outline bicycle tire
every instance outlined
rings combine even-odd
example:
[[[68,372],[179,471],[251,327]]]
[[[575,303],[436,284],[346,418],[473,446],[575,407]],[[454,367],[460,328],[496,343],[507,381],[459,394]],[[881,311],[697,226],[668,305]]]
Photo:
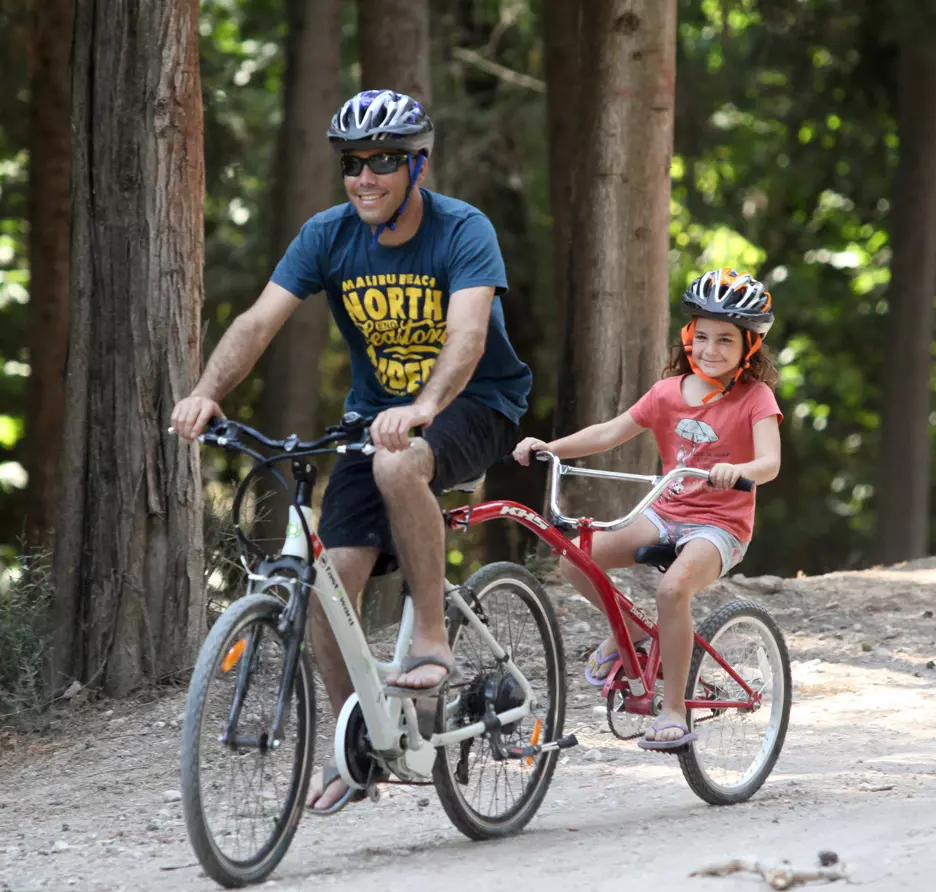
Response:
[[[770,664],[771,678],[769,702],[756,711],[714,710],[711,717],[702,715],[703,710],[689,710],[689,728],[700,734],[700,738],[678,754],[683,773],[691,789],[703,800],[714,805],[727,805],[747,801],[757,792],[770,774],[781,752],[788,726],[792,692],[791,674],[788,650],[780,628],[766,609],[751,600],[734,600],[722,606],[705,618],[698,631],[699,636],[714,646],[743,678],[745,674],[716,644],[730,630],[746,621],[761,638],[762,646],[755,654],[759,669],[746,671],[751,675],[744,680],[750,684],[758,674],[763,678],[766,663]],[[741,773],[736,782],[726,782],[727,766],[707,757],[703,739],[713,739],[715,731],[723,741],[725,727],[733,721],[729,743],[747,740],[747,725],[759,717],[762,722],[766,706],[771,710],[766,720],[766,732],[754,760]],[[686,699],[699,699],[698,692],[712,686],[701,678],[703,673],[724,675],[722,696],[733,699],[743,696],[742,688],[696,643],[693,654],[686,691]],[[716,780],[715,775],[720,767],[722,781]]]
[[[304,647],[300,652],[296,673],[293,700],[295,707],[295,749],[285,802],[272,822],[274,828],[259,850],[247,858],[234,858],[224,851],[212,828],[212,821],[206,813],[206,792],[202,784],[209,781],[210,772],[202,770],[202,734],[208,700],[216,673],[223,669],[222,662],[250,628],[258,625],[272,631],[274,639],[279,636],[276,626],[284,604],[270,595],[249,595],[233,603],[213,626],[202,647],[190,684],[182,735],[181,758],[181,779],[183,808],[190,842],[205,872],[223,886],[231,888],[259,882],[272,872],[287,852],[302,815],[313,763],[315,732],[315,696],[311,665]],[[249,757],[251,753],[276,758],[283,750],[248,749],[244,754],[224,747],[220,755],[231,759]],[[259,816],[266,822],[264,810]],[[268,770],[264,765],[261,776]]]
[[[528,609],[540,639],[538,647],[543,657],[547,702],[538,710],[543,713],[541,743],[561,738],[564,721],[566,692],[564,648],[552,603],[541,583],[523,567],[509,562],[499,562],[480,568],[465,584],[483,610],[498,590],[511,590]],[[493,763],[507,769],[515,766],[522,777],[525,768],[531,768],[521,796],[503,814],[483,814],[469,802],[462,790],[463,785],[456,777],[450,757],[455,750],[461,750],[461,759],[466,759],[461,743],[448,747],[439,747],[433,769],[433,779],[442,806],[454,826],[468,838],[479,841],[503,837],[517,833],[532,819],[545,797],[558,760],[559,750],[553,750],[536,756],[531,767],[523,759]],[[523,674],[534,684],[535,675],[528,673],[529,661],[522,662],[517,656],[523,645],[515,643],[508,613],[509,639],[502,640],[495,630],[491,632],[502,648],[514,647],[512,655]],[[457,661],[465,623],[460,612],[451,609],[448,614],[450,620],[450,642]],[[441,733],[447,726],[446,712],[457,695],[450,690],[449,695],[440,696],[436,716],[436,731]],[[510,733],[528,743],[523,718]],[[482,736],[471,743],[490,746]]]

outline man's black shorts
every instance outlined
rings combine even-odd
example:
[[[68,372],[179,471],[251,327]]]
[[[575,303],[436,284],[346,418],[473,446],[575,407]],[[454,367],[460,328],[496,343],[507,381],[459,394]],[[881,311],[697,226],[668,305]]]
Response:
[[[435,454],[435,474],[430,487],[437,494],[452,486],[480,476],[498,459],[510,453],[519,439],[519,427],[504,415],[472,398],[459,397],[440,413],[422,435]],[[389,521],[383,499],[373,476],[372,457],[351,453],[339,457],[331,473],[323,499],[318,534],[326,548],[358,546],[377,547],[384,555],[395,556]]]

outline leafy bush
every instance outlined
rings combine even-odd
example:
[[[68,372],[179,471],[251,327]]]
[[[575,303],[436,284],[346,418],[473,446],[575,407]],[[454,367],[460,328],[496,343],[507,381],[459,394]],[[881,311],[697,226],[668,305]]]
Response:
[[[37,710],[44,703],[43,664],[49,639],[48,616],[52,595],[51,570],[51,555],[46,551],[17,557],[0,575],[0,719],[12,717]]]

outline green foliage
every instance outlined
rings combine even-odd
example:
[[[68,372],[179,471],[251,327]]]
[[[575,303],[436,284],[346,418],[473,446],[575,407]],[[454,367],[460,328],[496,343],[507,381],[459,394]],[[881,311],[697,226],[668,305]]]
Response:
[[[43,705],[43,673],[45,656],[49,638],[46,622],[51,601],[50,554],[36,553],[18,557],[0,576],[0,719],[7,719],[34,711]]]
[[[674,337],[681,321],[677,302],[687,282],[705,268],[724,264],[752,269],[770,282],[779,318],[769,338],[780,369],[779,399],[785,411],[783,476],[759,494],[759,526],[744,572],[811,572],[862,563],[874,530],[873,483],[878,434],[884,322],[888,310],[890,197],[899,142],[895,119],[897,39],[921,26],[929,4],[875,0],[680,0],[675,154],[673,160],[670,270]],[[545,77],[541,3],[536,0],[465,0],[456,4],[433,2],[433,114],[439,132],[433,186],[480,206],[496,225],[512,285],[504,305],[512,338],[536,374],[531,410],[524,432],[549,435],[555,391],[558,331],[553,273],[544,94],[476,65],[458,50],[468,49],[497,66],[542,81]],[[282,112],[286,0],[201,0],[201,40],[206,162],[205,354],[209,352],[228,323],[256,297],[274,265],[271,192]],[[0,7],[0,304],[0,543],[14,541],[22,515],[23,418],[28,360],[24,350],[29,280],[26,261],[27,89],[23,12]],[[347,354],[334,328],[322,362],[322,423],[337,417],[350,374]],[[358,85],[356,2],[345,0],[341,74],[348,94]],[[465,576],[481,558],[482,527],[450,540],[450,571]],[[263,394],[263,381],[254,373],[225,404],[231,415],[250,421]],[[211,486],[228,492],[243,470],[214,455],[206,464]]]
[[[0,508],[0,561],[4,558],[2,543],[12,542],[21,532],[20,519],[23,513],[25,476],[22,466],[25,444],[22,438],[26,383],[29,369],[25,347],[29,280],[27,257],[27,227],[26,218],[28,155],[26,149],[29,93],[26,72],[25,41],[27,18],[25,4],[0,5],[0,99]]]
[[[861,562],[874,528],[872,497],[882,353],[882,315],[887,312],[889,196],[897,155],[894,85],[895,48],[874,25],[876,4],[831,2],[723,3],[708,0],[700,4],[684,2],[680,6],[679,110],[676,139],[678,177],[673,178],[674,300],[688,278],[703,268],[725,264],[747,267],[769,281],[779,319],[768,338],[778,355],[781,377],[778,395],[785,411],[783,484],[764,487],[759,494],[759,529],[744,566],[747,572],[770,569],[815,571]],[[727,27],[721,15],[730,7]]]
[[[205,314],[209,336],[207,347],[213,346],[226,324],[253,301],[271,271],[272,251],[269,186],[275,160],[277,131],[282,119],[281,95],[285,26],[284,3],[262,0],[203,0],[201,7],[201,67],[205,122],[206,192],[205,209],[206,260],[205,277]]]

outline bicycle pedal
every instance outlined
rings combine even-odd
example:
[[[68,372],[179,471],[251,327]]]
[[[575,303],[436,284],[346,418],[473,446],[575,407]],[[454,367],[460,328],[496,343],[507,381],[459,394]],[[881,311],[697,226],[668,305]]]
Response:
[[[544,752],[570,748],[578,745],[578,740],[574,733],[546,744],[536,745],[531,745],[520,747],[510,747],[506,749],[507,758],[518,759],[530,758]]]

